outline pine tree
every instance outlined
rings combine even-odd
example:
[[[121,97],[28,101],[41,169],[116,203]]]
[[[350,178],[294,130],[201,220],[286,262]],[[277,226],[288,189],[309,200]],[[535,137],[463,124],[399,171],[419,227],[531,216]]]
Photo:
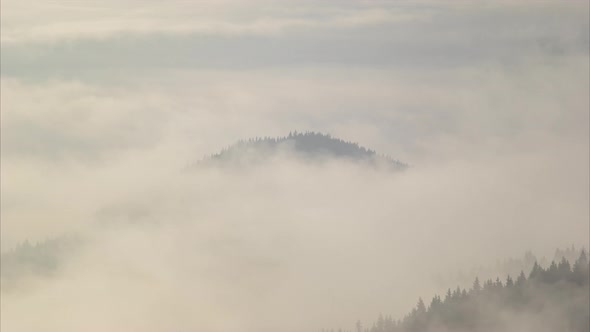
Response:
[[[570,275],[571,271],[571,267],[569,261],[564,257],[562,257],[560,262],[558,266],[557,267],[557,278],[560,280],[564,280]]]
[[[523,270],[521,272],[517,278],[515,285],[518,287],[523,287],[526,281],[526,277]]]
[[[580,285],[585,285],[588,281],[588,276],[590,272],[589,270],[588,259],[585,250],[582,251],[578,259],[575,263],[573,269],[572,280],[576,283]]]
[[[506,287],[509,288],[513,286],[514,284],[513,280],[510,275],[508,275],[506,281]]]
[[[480,282],[478,277],[476,277],[475,281],[474,281],[472,289],[474,292],[478,292],[481,291],[481,287]]]
[[[544,270],[540,267],[538,263],[535,261],[532,269],[529,275],[529,278],[527,279],[536,281],[538,280],[542,280]]]
[[[419,298],[416,309],[418,314],[422,314],[426,313],[426,308],[424,303],[422,299],[423,298]]]

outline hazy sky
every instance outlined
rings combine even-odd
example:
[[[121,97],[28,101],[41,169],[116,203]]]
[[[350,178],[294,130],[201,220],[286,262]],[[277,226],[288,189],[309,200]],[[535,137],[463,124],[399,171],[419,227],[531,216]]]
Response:
[[[25,239],[36,241],[72,233],[88,235],[92,243],[62,270],[63,275],[23,294],[2,296],[2,329],[13,331],[39,330],[38,322],[27,319],[30,309],[46,319],[46,331],[167,331],[181,329],[204,331],[273,331],[287,320],[289,331],[316,330],[371,318],[380,312],[401,315],[421,296],[429,298],[436,289],[427,284],[434,273],[517,255],[528,249],[544,253],[572,244],[589,246],[589,6],[587,1],[159,1],[103,0],[69,1],[3,0],[1,6],[1,247],[4,252]],[[315,130],[353,141],[413,165],[407,172],[390,174],[337,163],[310,165],[282,157],[256,170],[185,172],[186,166],[244,137],[286,135],[291,131]],[[48,306],[59,295],[61,306]]]

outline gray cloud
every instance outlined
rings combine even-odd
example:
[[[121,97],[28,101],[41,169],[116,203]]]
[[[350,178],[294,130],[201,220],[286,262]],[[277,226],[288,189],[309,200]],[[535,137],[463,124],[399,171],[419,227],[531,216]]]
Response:
[[[25,43],[9,44],[4,47],[3,65],[4,75],[51,75],[70,76],[76,73],[127,69],[164,68],[225,68],[238,69],[291,66],[343,66],[450,67],[495,63],[518,64],[540,57],[587,56],[589,45],[587,4],[581,2],[564,4],[538,4],[527,7],[499,6],[450,6],[444,9],[425,6],[408,7],[389,4],[364,9],[332,10],[315,17],[303,6],[305,21],[290,28],[281,29],[280,33],[202,33],[196,32],[168,33],[157,28],[151,33],[118,32],[99,39],[93,38],[60,39],[50,43]],[[266,14],[280,16],[279,22],[290,21],[282,16],[286,13],[275,8]],[[343,24],[331,24],[329,20],[343,21]],[[236,28],[247,32],[248,28]]]

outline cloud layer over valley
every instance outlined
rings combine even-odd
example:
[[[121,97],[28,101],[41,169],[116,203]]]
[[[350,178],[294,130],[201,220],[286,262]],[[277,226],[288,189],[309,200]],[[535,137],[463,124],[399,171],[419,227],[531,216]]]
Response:
[[[589,246],[589,97],[588,3],[551,1],[517,5],[507,2],[365,2],[287,2],[182,1],[138,3],[132,1],[71,3],[63,0],[28,9],[35,1],[5,0],[2,4],[1,151],[1,247],[4,254],[26,240],[36,242],[68,235],[79,236],[84,244],[68,254],[51,276],[29,276],[8,288],[3,281],[0,329],[8,331],[310,331],[374,318],[375,313],[406,314],[417,299],[443,291],[433,278],[442,271],[463,269],[530,251],[549,256],[557,246]],[[284,136],[294,130],[323,132],[364,146],[412,165],[405,171],[389,172],[339,160],[311,163],[285,152],[254,168],[196,169],[187,167],[243,138]]]

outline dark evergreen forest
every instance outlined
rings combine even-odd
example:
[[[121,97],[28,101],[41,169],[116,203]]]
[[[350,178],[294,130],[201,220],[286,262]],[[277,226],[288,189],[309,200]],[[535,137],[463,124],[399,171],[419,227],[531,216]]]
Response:
[[[428,304],[419,298],[417,305],[405,317],[398,319],[382,315],[372,324],[365,326],[359,320],[354,329],[330,329],[323,332],[347,331],[366,332],[448,332],[452,331],[491,332],[509,331],[572,332],[590,332],[590,292],[589,287],[590,277],[587,253],[583,249],[578,258],[570,262],[566,257],[571,255],[571,251],[557,251],[563,256],[560,261],[552,261],[546,269],[535,261],[527,276],[523,270],[515,277],[508,275],[503,281],[499,278],[482,281],[476,278],[471,289],[449,289],[444,296],[435,295]]]
[[[332,137],[331,135],[314,132],[299,133],[295,131],[284,137],[259,137],[240,141],[202,160],[200,164],[212,164],[217,165],[229,163],[243,165],[244,163],[261,162],[281,152],[290,152],[296,156],[312,160],[323,160],[331,158],[344,159],[357,162],[362,162],[373,165],[383,165],[398,169],[405,169],[408,165],[388,156],[379,154],[372,150],[355,143]]]

